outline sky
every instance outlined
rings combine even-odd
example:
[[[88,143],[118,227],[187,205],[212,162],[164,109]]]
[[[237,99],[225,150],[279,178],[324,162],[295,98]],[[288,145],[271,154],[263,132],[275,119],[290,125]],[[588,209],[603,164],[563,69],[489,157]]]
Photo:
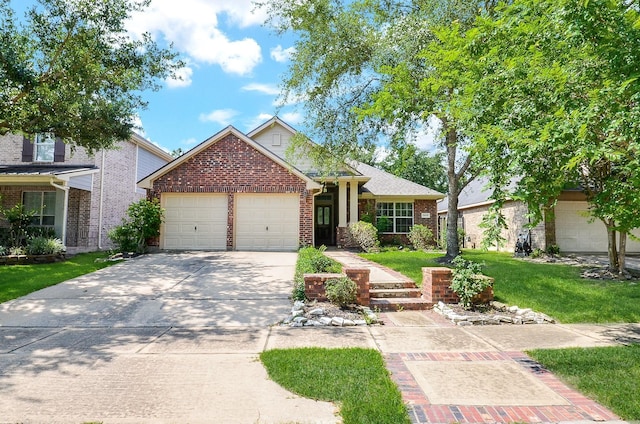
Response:
[[[266,11],[255,7],[252,0],[152,0],[149,8],[132,16],[126,25],[134,38],[147,31],[162,47],[171,42],[186,65],[179,72],[183,79],[163,81],[163,89],[156,92],[147,91],[142,94],[144,100],[148,102],[148,108],[139,112],[139,133],[152,142],[170,152],[176,149],[188,150],[230,125],[245,133],[259,126],[277,113],[280,118],[298,130],[305,131],[303,104],[291,104],[280,106],[279,98],[282,76],[288,69],[295,39],[291,34],[279,35],[264,24],[267,17]],[[433,142],[433,135],[419,137],[418,145],[429,150]],[[16,9],[25,8],[35,0],[13,0],[12,4]]]

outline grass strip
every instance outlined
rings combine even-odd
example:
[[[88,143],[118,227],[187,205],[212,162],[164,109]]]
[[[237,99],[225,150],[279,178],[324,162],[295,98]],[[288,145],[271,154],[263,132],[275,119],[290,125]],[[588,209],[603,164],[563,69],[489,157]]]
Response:
[[[591,348],[579,348],[548,350],[536,350],[528,352],[530,356],[586,396],[605,406],[625,420],[640,420],[640,345]]]
[[[91,272],[107,267],[116,263],[111,261],[95,261],[108,257],[108,252],[93,252],[76,255],[64,261],[47,264],[22,265],[0,266],[0,303],[26,295],[30,293]]]
[[[387,371],[380,353],[372,349],[352,348],[333,349],[317,348],[301,348],[297,349],[276,349],[263,352],[260,357],[271,379],[291,392],[311,399],[334,402],[339,405],[344,424],[393,423],[409,423],[409,417],[400,392]]]
[[[515,258],[509,253],[488,252],[464,250],[462,255],[465,259],[486,264],[482,272],[495,279],[494,290],[496,299],[507,304],[530,308],[547,314],[564,323],[609,323],[640,322],[640,283],[629,281],[586,280],[580,277],[581,268],[576,266],[548,263],[538,263]],[[442,266],[434,260],[443,254],[408,251],[390,251],[376,254],[362,254],[363,257],[398,271],[420,284],[422,280],[421,267]]]

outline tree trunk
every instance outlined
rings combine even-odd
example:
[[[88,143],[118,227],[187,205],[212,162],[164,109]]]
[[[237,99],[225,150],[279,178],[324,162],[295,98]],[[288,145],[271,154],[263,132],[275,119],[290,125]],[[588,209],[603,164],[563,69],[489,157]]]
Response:
[[[608,255],[609,265],[608,267],[610,271],[614,272],[618,271],[618,258],[616,244],[616,232],[611,222],[604,221],[607,230],[608,242]]]
[[[618,258],[617,262],[618,268],[618,273],[621,275],[625,273],[626,251],[626,247],[627,233],[621,231],[620,234],[619,241]]]
[[[446,257],[449,261],[458,256],[460,251],[458,237],[458,206],[459,184],[459,177],[456,172],[457,134],[455,129],[446,129],[446,123],[443,122],[443,128],[446,132],[446,143],[447,155],[448,199],[447,222],[447,235],[446,233],[447,249]]]

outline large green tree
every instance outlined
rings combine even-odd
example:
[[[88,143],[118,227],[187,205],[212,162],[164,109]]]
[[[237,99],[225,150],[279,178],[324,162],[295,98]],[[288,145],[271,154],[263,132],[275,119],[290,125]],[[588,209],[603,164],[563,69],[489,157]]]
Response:
[[[28,10],[24,19],[18,19],[8,0],[0,0],[0,134],[9,132],[31,134],[51,131],[69,143],[93,150],[112,147],[115,142],[128,138],[133,127],[137,112],[146,105],[140,94],[145,89],[159,89],[159,80],[170,76],[181,64],[169,49],[160,48],[147,34],[140,40],[130,39],[124,24],[131,13],[145,8],[151,0],[40,0]]]
[[[640,197],[635,194],[640,188],[638,151],[640,147],[640,31],[637,3],[618,0],[586,1],[554,0],[517,0],[510,6],[500,9],[496,18],[482,18],[477,21],[476,31],[463,50],[480,66],[482,79],[472,107],[481,117],[482,125],[473,130],[484,135],[490,156],[485,156],[485,167],[495,176],[507,174],[522,176],[515,193],[541,218],[545,208],[551,208],[560,191],[567,186],[580,187],[586,194],[591,216],[602,221],[607,229],[610,268],[623,272],[626,238],[632,229],[640,226]]]
[[[389,152],[382,158],[375,161],[374,165],[392,174],[408,180],[434,189],[443,193],[447,193],[447,174],[445,165],[446,161],[444,152],[437,152],[433,154],[423,150],[418,149],[415,144],[404,144],[401,146],[393,146]]]
[[[459,252],[457,232],[458,194],[475,175],[471,151],[466,148],[470,140],[464,129],[470,113],[466,106],[469,93],[475,86],[463,62],[451,56],[431,27],[455,22],[462,34],[477,14],[492,10],[495,2],[446,0],[358,0],[347,2],[336,0],[275,0],[262,4],[269,9],[272,24],[281,32],[293,31],[298,37],[291,67],[284,79],[285,96],[302,99],[311,128],[310,135],[323,141],[321,152],[330,153],[335,165],[345,158],[357,153],[363,144],[390,140],[397,145],[410,142],[410,134],[427,126],[434,116],[442,123],[442,137],[446,153],[449,206],[447,217],[447,258],[454,258]],[[325,165],[332,162],[324,158]]]

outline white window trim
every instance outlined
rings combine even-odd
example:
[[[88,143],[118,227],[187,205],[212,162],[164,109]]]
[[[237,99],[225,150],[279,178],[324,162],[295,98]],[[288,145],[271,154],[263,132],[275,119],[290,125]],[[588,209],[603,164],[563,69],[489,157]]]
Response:
[[[415,207],[414,202],[402,201],[380,201],[376,203],[376,220],[380,217],[384,216],[390,219],[392,223],[392,231],[382,232],[382,234],[408,234],[410,231],[404,232],[398,232],[396,229],[396,219],[402,219],[411,218],[411,223],[409,226],[409,230],[415,223]],[[412,213],[410,217],[406,216],[395,216],[396,208],[396,203],[411,204],[411,213]],[[393,216],[383,215],[378,215],[378,204],[392,204]]]
[[[49,132],[36,134],[34,139],[33,162],[40,163],[49,163],[55,161],[55,143],[56,139],[54,134]],[[51,150],[51,155],[50,159],[38,159],[38,154],[39,148],[43,147],[46,146]]]

